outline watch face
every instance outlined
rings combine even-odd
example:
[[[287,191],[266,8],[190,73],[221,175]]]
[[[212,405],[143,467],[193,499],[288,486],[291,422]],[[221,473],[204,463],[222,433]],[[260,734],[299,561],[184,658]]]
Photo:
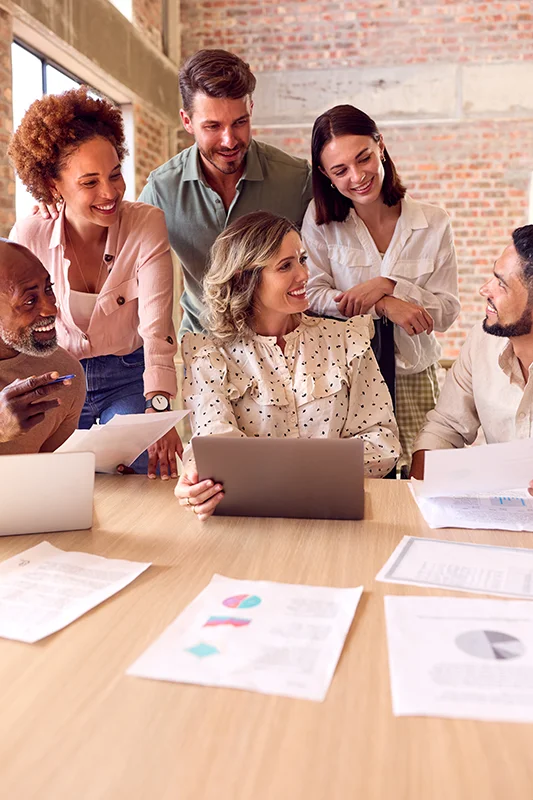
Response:
[[[166,411],[169,407],[169,400],[163,395],[157,394],[152,397],[151,402],[154,409],[158,411]]]

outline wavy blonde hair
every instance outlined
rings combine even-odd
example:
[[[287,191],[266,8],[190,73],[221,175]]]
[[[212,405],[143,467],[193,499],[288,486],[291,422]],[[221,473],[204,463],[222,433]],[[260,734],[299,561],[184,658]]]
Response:
[[[213,338],[224,344],[232,344],[235,340],[249,337],[249,322],[253,314],[253,301],[256,290],[260,284],[262,271],[267,264],[279,251],[286,235],[292,231],[299,233],[295,223],[285,218],[263,210],[242,216],[230,225],[217,237],[210,251],[210,266],[203,280],[205,311],[202,317],[203,326]]]

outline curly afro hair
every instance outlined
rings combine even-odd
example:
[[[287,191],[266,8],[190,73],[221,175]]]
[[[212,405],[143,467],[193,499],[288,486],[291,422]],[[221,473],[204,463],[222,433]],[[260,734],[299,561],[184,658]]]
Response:
[[[121,163],[126,153],[124,126],[120,110],[104,99],[90,97],[86,86],[56,95],[47,95],[31,104],[11,139],[8,149],[8,155],[18,175],[35,200],[53,203],[52,182],[57,179],[69,156],[85,142],[100,136],[110,141],[116,150]]]

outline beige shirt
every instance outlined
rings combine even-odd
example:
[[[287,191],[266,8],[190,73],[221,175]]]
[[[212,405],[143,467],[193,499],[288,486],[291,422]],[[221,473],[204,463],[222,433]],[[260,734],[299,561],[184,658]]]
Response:
[[[458,316],[460,308],[458,297],[456,256],[449,217],[442,208],[416,201],[406,195],[401,202],[401,213],[387,251],[381,255],[365,224],[352,208],[345,222],[316,225],[314,201],[310,203],[302,225],[302,238],[307,251],[310,278],[307,289],[311,310],[318,315],[343,318],[334,299],[337,294],[365,281],[380,276],[388,277],[395,282],[394,297],[423,306],[433,318],[435,331],[445,332]],[[438,361],[442,350],[433,332],[410,336],[397,324],[394,330],[397,373],[402,374],[416,374]]]
[[[46,412],[44,420],[27,432],[9,442],[0,442],[0,455],[24,453],[51,452],[58,448],[75,430],[85,401],[85,376],[80,363],[63,349],[58,348],[54,353],[41,357],[20,354],[10,359],[0,360],[0,391],[17,379],[25,379],[33,375],[37,376],[52,371],[57,371],[59,375],[76,374],[69,387],[58,383],[56,396],[61,400],[61,405]]]
[[[525,382],[520,366],[509,339],[485,333],[480,322],[470,332],[457,359],[447,375],[443,389],[435,409],[428,413],[426,422],[414,443],[414,451],[459,447],[474,443],[480,425],[483,430],[487,443],[504,442],[533,436],[533,391],[532,366],[529,371],[529,381]]]
[[[193,435],[215,434],[233,436],[360,438],[364,441],[365,474],[369,477],[381,477],[390,471],[401,452],[390,396],[370,346],[369,336],[373,327],[369,317],[355,317],[347,322],[307,318],[292,332],[286,335],[284,353],[276,343],[276,338],[251,333],[250,338],[228,346],[216,345],[204,335],[187,333],[183,341],[183,352],[186,369],[184,396],[186,407],[192,411]]]

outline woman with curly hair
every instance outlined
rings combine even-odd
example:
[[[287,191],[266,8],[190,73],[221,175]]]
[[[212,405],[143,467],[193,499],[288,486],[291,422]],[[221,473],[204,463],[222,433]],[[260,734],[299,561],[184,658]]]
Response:
[[[106,100],[91,98],[86,87],[44,97],[31,105],[12,138],[8,153],[20,178],[35,199],[48,205],[58,203],[60,210],[56,219],[34,216],[17,222],[11,236],[39,256],[53,278],[59,308],[57,327],[59,344],[82,362],[86,377],[87,397],[78,427],[87,428],[98,420],[104,424],[116,414],[152,413],[170,408],[170,398],[176,394],[176,374],[173,360],[176,348],[172,319],[173,271],[164,214],[159,208],[123,200],[125,188],[121,167],[126,151],[123,121],[119,110]],[[134,462],[134,469],[155,478],[157,466],[163,479],[177,476],[176,456],[183,448],[174,428]]]
[[[382,477],[394,466],[399,454],[396,425],[389,394],[370,346],[371,319],[357,316],[346,322],[306,317],[302,315],[309,305],[306,289],[309,275],[302,243],[294,223],[268,212],[255,212],[239,218],[218,236],[211,251],[211,264],[204,280],[205,317],[203,323],[209,335],[187,333],[182,343],[186,372],[184,395],[186,406],[191,409],[194,435],[218,434],[230,436],[361,438],[364,442],[364,460],[366,477]],[[175,489],[182,505],[191,506],[200,519],[208,518],[224,494],[221,485],[199,480],[194,463],[190,460]]]

